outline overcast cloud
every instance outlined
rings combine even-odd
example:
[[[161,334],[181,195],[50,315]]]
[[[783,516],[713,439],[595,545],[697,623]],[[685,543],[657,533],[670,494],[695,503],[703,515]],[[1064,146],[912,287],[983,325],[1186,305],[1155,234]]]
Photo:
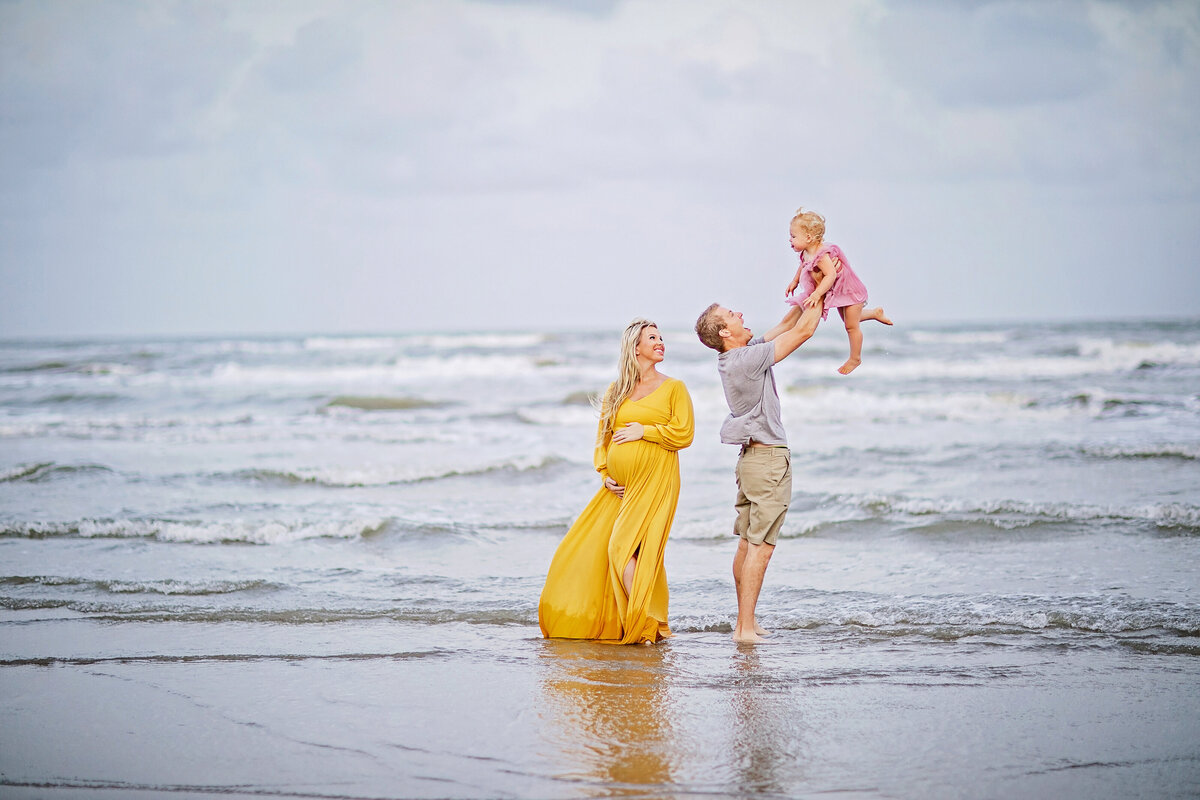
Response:
[[[795,267],[786,222],[799,204],[820,211],[872,293],[898,322],[1197,315],[1200,287],[1200,6],[1194,2],[563,2],[113,2],[34,0],[0,5],[0,336],[49,336],[622,326],[634,314],[685,327],[706,304],[718,299],[765,323],[783,312],[782,293]]]

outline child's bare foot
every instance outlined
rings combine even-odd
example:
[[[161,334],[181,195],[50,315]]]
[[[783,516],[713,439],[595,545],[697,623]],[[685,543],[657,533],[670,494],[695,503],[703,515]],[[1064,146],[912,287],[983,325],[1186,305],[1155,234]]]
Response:
[[[875,307],[877,308],[867,310],[862,314],[861,319],[866,320],[873,319],[889,326],[893,325],[892,320],[886,316],[882,307]]]
[[[861,364],[861,358],[849,358],[838,370],[839,374],[847,375],[851,372],[858,366]]]

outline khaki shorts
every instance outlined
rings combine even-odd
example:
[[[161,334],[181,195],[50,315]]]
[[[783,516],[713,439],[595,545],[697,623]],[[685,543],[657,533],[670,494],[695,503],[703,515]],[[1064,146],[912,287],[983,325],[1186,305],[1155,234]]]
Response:
[[[738,488],[735,510],[737,514],[734,527],[734,534],[756,545],[764,543],[775,545],[789,507],[792,490],[792,474],[789,448],[785,446],[757,447],[745,446],[738,460],[735,472]]]

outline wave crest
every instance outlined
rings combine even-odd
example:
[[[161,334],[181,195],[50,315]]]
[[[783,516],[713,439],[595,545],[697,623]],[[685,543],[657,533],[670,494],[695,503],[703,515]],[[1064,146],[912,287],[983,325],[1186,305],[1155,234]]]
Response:
[[[381,532],[387,525],[387,520],[375,518],[345,521],[290,522],[237,520],[208,523],[127,519],[85,519],[74,522],[7,522],[0,530],[0,536],[37,539],[58,537],[105,538],[145,538],[168,542],[182,542],[203,544],[242,543],[273,545],[318,538],[335,538],[350,539],[368,536]]]
[[[70,465],[60,465],[54,462],[43,462],[31,464],[20,464],[0,471],[0,483],[15,482],[22,482],[39,483],[60,476],[94,472],[113,472],[110,468],[100,465],[92,464]]]
[[[34,576],[12,576],[0,578],[0,586],[22,586],[33,585],[51,587],[77,587],[115,594],[136,594],[198,596],[218,595],[277,588],[277,584],[259,579],[236,581],[219,580],[209,581],[190,581],[170,579],[140,581],[98,580],[57,576],[38,575]]]
[[[853,498],[855,505],[877,517],[886,517],[896,514],[914,517],[936,517],[940,521],[980,521],[1002,528],[1016,528],[1042,522],[1142,522],[1162,527],[1200,531],[1200,507],[1181,503],[1158,503],[1133,506],[1106,506],[1064,503],[1043,503],[1013,500],[994,500],[972,501],[957,499],[939,499],[884,497]]]
[[[1125,597],[1055,597],[983,595],[950,595],[935,597],[890,597],[853,593],[785,592],[794,595],[792,609],[763,615],[763,625],[774,630],[864,629],[890,636],[920,635],[948,640],[981,635],[1006,635],[1061,630],[1089,634],[1122,635],[1154,630],[1181,636],[1200,636],[1200,607],[1138,600]],[[709,614],[680,618],[671,623],[677,631],[730,631],[729,615]]]
[[[543,472],[567,462],[559,456],[541,456],[517,457],[475,466],[388,464],[357,468],[333,467],[300,467],[279,469],[261,468],[244,470],[234,473],[237,478],[256,481],[272,481],[290,484],[307,484],[338,488],[399,485],[425,482],[457,477],[482,476],[503,473],[526,474]]]

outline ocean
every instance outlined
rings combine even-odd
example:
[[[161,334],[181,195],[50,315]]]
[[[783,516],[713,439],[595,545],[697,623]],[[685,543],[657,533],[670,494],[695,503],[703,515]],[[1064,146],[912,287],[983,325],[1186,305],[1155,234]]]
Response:
[[[713,355],[689,331],[666,329],[665,373],[687,382],[697,413],[696,443],[680,453],[683,488],[666,555],[672,640],[630,647],[540,639],[537,600],[553,548],[600,483],[590,464],[597,416],[587,400],[614,377],[620,331],[0,341],[0,794],[6,797],[543,797],[1186,798],[1200,795],[1200,320],[911,326],[889,329],[867,323],[862,367],[844,378],[845,334],[834,320],[776,370],[793,455],[794,499],[758,605],[770,642],[742,648],[729,641],[735,612],[731,573],[735,450],[717,439],[725,409]]]

